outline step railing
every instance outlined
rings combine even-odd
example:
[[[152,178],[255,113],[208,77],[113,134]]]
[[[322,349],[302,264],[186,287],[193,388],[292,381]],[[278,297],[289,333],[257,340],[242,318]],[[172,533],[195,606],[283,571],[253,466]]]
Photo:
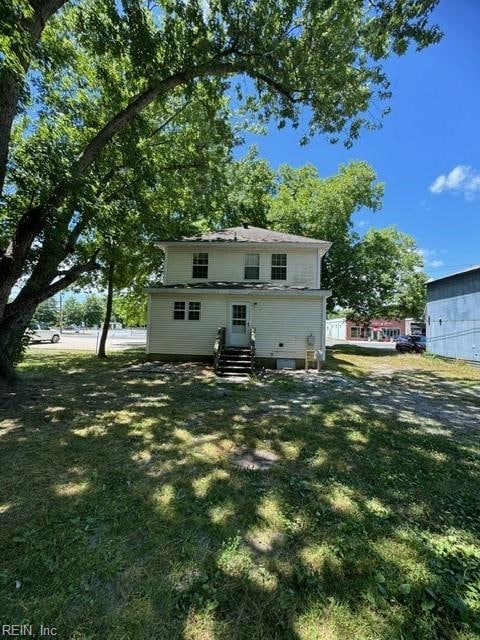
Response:
[[[218,327],[216,336],[213,350],[214,356],[214,369],[217,373],[220,359],[222,353],[225,347],[225,341],[226,327]]]
[[[256,332],[255,328],[250,328],[250,346],[252,358],[255,357],[256,341]]]

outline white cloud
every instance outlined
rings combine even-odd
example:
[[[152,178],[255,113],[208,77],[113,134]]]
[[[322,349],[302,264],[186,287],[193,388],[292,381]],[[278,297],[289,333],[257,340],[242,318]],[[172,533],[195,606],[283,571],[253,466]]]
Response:
[[[435,194],[439,194],[446,191],[457,193],[463,193],[467,199],[472,199],[478,191],[480,193],[480,173],[476,171],[471,167],[466,165],[457,165],[447,175],[442,174],[438,176],[430,186],[430,191]]]
[[[425,249],[419,248],[418,252],[423,259],[425,268],[436,268],[440,267],[444,265],[443,261],[435,257],[437,254],[436,250]]]

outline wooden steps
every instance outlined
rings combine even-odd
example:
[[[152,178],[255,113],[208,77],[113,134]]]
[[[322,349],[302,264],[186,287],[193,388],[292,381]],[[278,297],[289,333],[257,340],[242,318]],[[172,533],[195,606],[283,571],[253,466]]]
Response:
[[[254,370],[254,356],[251,348],[241,348],[229,347],[222,350],[218,362],[217,371],[217,375],[224,377],[228,377],[232,376],[239,377],[246,377],[252,374]]]

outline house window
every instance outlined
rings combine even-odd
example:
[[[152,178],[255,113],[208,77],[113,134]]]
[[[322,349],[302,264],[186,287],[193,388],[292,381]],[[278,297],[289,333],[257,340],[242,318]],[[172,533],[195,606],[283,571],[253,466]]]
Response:
[[[272,254],[271,265],[271,280],[287,280],[287,254]]]
[[[178,301],[174,302],[174,309],[173,316],[174,320],[185,320],[185,302],[181,301]]]
[[[201,312],[201,302],[195,302],[175,301],[174,304],[173,316],[174,320],[189,320],[196,321],[200,320]]]
[[[208,278],[208,253],[193,253],[193,272],[192,274],[193,278]]]
[[[259,254],[246,254],[244,258],[244,280],[259,280]]]
[[[199,302],[189,302],[188,311],[188,320],[200,320],[201,307],[201,303]]]

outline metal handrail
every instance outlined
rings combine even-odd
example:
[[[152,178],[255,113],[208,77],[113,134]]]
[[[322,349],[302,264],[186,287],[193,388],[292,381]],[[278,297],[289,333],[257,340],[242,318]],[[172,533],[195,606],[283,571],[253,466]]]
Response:
[[[214,368],[217,372],[220,358],[223,351],[225,347],[225,341],[226,327],[218,327],[216,336],[213,350],[214,356]]]
[[[252,356],[255,356],[256,342],[256,332],[255,328],[251,328],[250,331],[250,347]]]

